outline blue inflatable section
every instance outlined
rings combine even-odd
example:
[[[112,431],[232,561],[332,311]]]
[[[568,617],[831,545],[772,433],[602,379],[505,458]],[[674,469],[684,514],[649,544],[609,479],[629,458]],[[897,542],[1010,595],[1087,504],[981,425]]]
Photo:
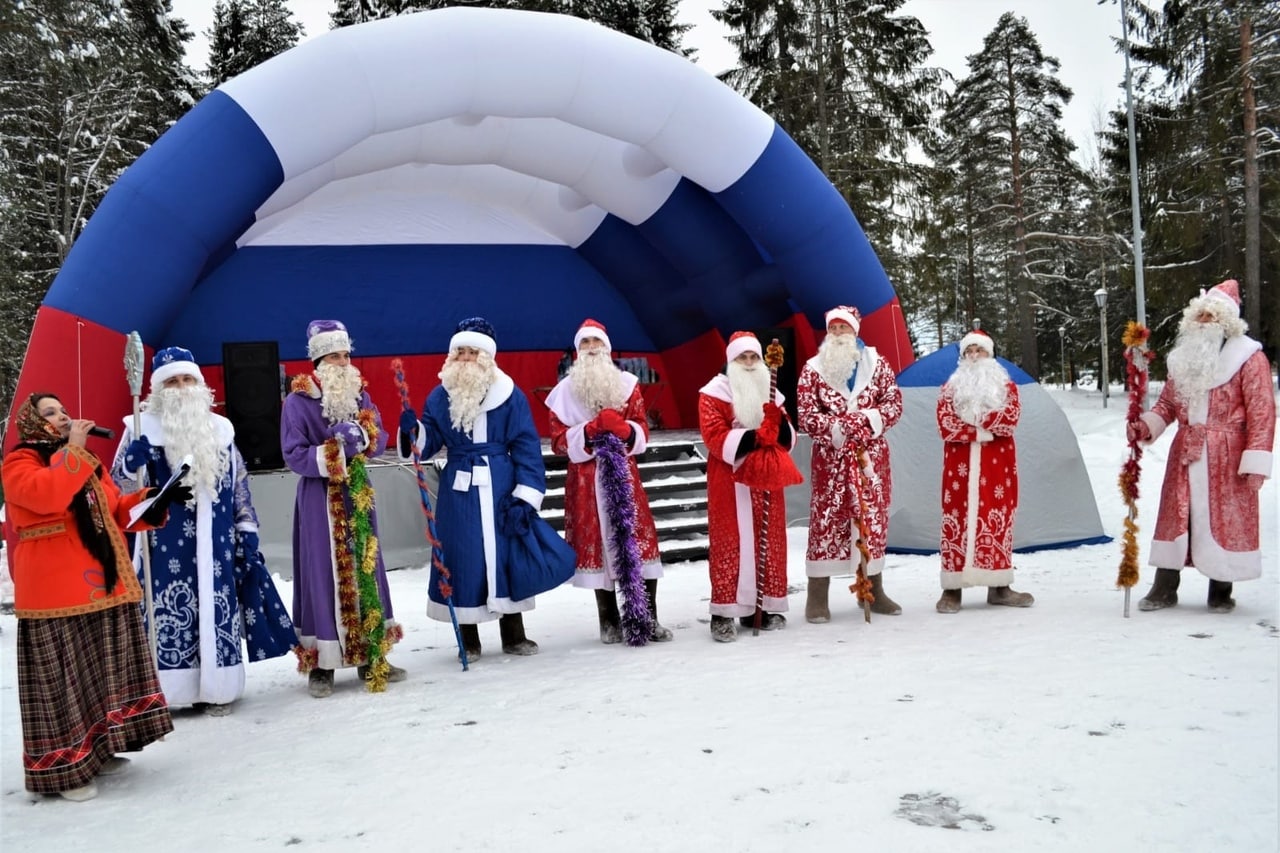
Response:
[[[917,361],[898,375],[897,380],[899,387],[938,387],[945,384],[955,370],[960,357],[958,342],[942,348],[931,354]],[[1018,385],[1027,385],[1037,381],[1015,364],[997,356],[997,360],[1004,366],[1012,380]]]
[[[227,246],[252,222],[254,212],[280,185],[284,177],[275,152],[256,125],[234,100],[216,90],[198,103],[122,175],[102,201],[47,294],[45,304],[122,332],[137,329],[147,343],[166,343],[172,322],[182,313],[189,294],[217,249]],[[219,319],[206,317],[215,326]]]

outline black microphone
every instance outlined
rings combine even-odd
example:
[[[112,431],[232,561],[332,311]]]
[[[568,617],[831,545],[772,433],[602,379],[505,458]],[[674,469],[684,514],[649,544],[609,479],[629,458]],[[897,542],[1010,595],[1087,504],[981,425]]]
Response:
[[[106,439],[115,439],[115,433],[113,430],[103,427],[95,425],[88,430],[88,435]]]

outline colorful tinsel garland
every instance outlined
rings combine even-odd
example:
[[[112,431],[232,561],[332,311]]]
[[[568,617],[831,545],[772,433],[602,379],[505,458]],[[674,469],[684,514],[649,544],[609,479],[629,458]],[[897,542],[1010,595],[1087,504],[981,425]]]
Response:
[[[603,491],[605,509],[609,522],[609,541],[618,577],[617,582],[622,597],[621,626],[625,642],[632,646],[642,646],[648,642],[654,630],[653,619],[649,609],[643,574],[642,559],[636,534],[636,512],[633,485],[624,444],[616,435],[606,432],[593,439],[600,484]]]
[[[1127,512],[1123,524],[1122,553],[1117,580],[1117,588],[1132,588],[1139,580],[1137,506],[1143,449],[1136,436],[1129,436],[1127,440],[1129,451],[1118,478],[1118,484]],[[1143,413],[1148,384],[1148,370],[1155,353],[1146,347],[1150,332],[1148,328],[1134,321],[1129,321],[1122,339],[1126,364],[1126,384],[1128,395],[1127,423],[1137,422]]]

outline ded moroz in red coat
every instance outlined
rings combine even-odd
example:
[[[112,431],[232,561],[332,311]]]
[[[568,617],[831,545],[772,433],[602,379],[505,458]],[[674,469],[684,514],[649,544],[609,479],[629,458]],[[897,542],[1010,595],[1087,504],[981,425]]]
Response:
[[[573,585],[583,588],[613,589],[616,578],[615,559],[604,547],[603,531],[611,529],[601,491],[597,487],[599,474],[594,451],[587,446],[584,428],[599,413],[585,409],[573,392],[568,376],[555,386],[546,399],[549,410],[552,452],[569,457],[565,494],[565,539],[578,555]],[[637,377],[619,370],[628,398],[620,411],[633,429],[635,438],[627,459],[636,512],[635,533],[641,558],[643,578],[661,578],[663,574],[655,525],[635,459],[647,449],[648,433],[647,415]]]
[[[944,590],[976,586],[1001,587],[1013,584],[1012,548],[1014,520],[1018,499],[1018,472],[1013,434],[1021,414],[1017,386],[1009,380],[1004,407],[984,415],[980,427],[963,420],[956,411],[949,383],[942,387],[937,406],[937,422],[944,445],[943,458],[941,555],[942,559],[941,585]]]
[[[710,532],[709,563],[712,591],[710,612],[713,616],[742,617],[754,614],[756,605],[757,535],[761,525],[764,492],[750,489],[734,481],[733,473],[740,466],[734,458],[747,430],[734,417],[729,379],[721,373],[699,391],[699,421],[701,434],[709,452],[707,469],[708,514]],[[787,612],[787,547],[784,491],[778,489],[770,491],[767,552],[763,590],[763,610],[772,613]],[[774,401],[780,405],[785,398],[778,392]],[[792,430],[791,448],[795,443],[795,434]]]
[[[1248,486],[1244,474],[1270,475],[1276,418],[1274,394],[1269,365],[1258,341],[1241,334],[1228,339],[1220,351],[1214,382],[1206,401],[1190,408],[1178,398],[1174,380],[1167,381],[1155,406],[1141,417],[1150,428],[1152,442],[1176,421],[1179,426],[1169,452],[1149,561],[1155,567],[1177,569],[1189,564],[1214,581],[1232,582],[1258,578],[1261,574],[1259,493]]]
[[[859,535],[855,520],[861,513],[861,500],[867,501],[869,575],[881,573],[884,563],[892,485],[888,444],[885,434],[903,416],[902,396],[891,369],[872,347],[865,347],[858,361],[852,389],[831,384],[821,373],[820,358],[815,355],[802,369],[797,391],[798,426],[812,438],[810,523],[805,571],[810,578],[852,573],[857,568],[858,554],[853,544]],[[852,432],[847,423],[852,414],[863,413],[871,424],[872,438],[866,443],[867,459],[874,473],[869,483],[859,470],[858,445],[852,440],[841,440]],[[833,430],[834,425],[843,421],[839,440]],[[858,488],[867,488],[861,497]]]

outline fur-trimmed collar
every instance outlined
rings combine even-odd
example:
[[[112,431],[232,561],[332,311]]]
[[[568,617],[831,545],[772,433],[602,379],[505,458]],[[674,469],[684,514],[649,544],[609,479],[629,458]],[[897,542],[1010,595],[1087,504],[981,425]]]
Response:
[[[1262,348],[1261,343],[1246,335],[1237,335],[1226,340],[1220,350],[1215,371],[1212,388],[1216,388],[1230,381],[1253,354]]]

